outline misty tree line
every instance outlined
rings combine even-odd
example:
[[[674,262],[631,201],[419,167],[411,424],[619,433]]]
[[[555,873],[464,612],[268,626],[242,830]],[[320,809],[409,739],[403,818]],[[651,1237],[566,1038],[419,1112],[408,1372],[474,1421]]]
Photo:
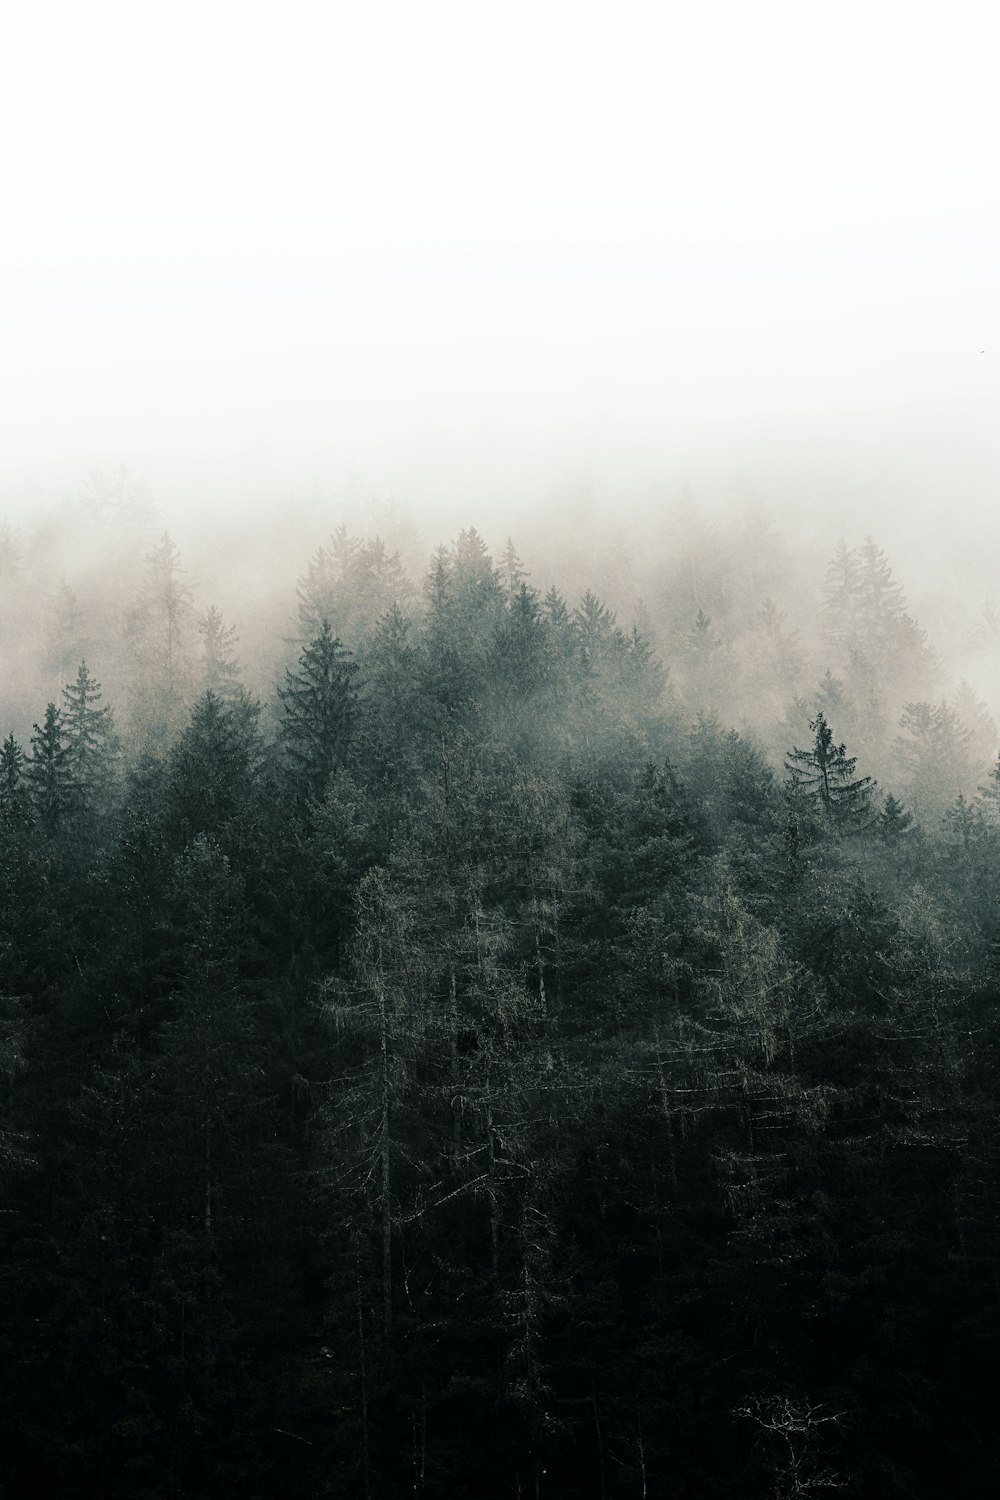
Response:
[[[625,629],[598,595],[536,590],[511,544],[496,562],[473,529],[437,550],[416,584],[393,547],[338,531],[309,559],[273,644],[273,692],[243,670],[236,630],[214,606],[199,610],[170,536],[150,541],[141,493],[102,491],[95,560],[123,559],[86,609],[64,584],[40,636],[45,675],[30,734],[9,732],[0,754],[0,1162],[3,1184],[0,1426],[5,1493],[116,1496],[798,1495],[826,1489],[879,1497],[990,1493],[998,1478],[992,1435],[997,1299],[1000,796],[995,726],[971,689],[934,697],[936,663],[882,552],[869,540],[832,558],[809,649],[766,596],[728,640],[705,605],[691,615],[668,593]],[[49,538],[25,547],[4,533],[4,630],[24,665],[17,615]],[[727,727],[749,696],[760,704],[757,732]]]

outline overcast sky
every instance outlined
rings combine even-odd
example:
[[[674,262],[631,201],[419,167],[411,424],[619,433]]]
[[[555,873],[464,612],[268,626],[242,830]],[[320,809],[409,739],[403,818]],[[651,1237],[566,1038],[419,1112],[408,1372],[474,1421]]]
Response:
[[[783,444],[816,462],[935,463],[980,476],[968,492],[982,508],[995,487],[1000,399],[1000,126],[997,79],[1000,12],[994,3],[846,0],[835,6],[767,0],[660,0],[660,4],[355,0],[323,3],[35,2],[6,8],[0,62],[0,505],[122,460],[179,489],[257,467],[280,487],[352,459],[398,490],[408,461],[445,471],[450,456],[599,453],[720,454],[735,468],[766,467]]]

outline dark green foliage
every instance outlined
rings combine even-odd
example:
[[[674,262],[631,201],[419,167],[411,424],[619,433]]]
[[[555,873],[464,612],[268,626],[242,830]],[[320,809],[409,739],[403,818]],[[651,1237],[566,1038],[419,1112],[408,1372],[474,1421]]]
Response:
[[[31,740],[32,750],[25,772],[35,809],[42,826],[51,837],[63,828],[78,804],[79,791],[73,759],[63,726],[62,715],[53,703],[48,703],[42,727],[34,723]]]
[[[95,681],[84,660],[79,666],[76,679],[63,689],[62,723],[68,751],[68,759],[81,810],[86,813],[96,812],[103,800],[108,797],[114,775],[118,748],[111,707],[102,703],[101,684]]]
[[[0,801],[5,806],[9,806],[15,802],[23,787],[26,759],[22,749],[11,732],[0,747]]]
[[[254,819],[254,801],[264,775],[264,751],[258,728],[259,707],[242,695],[227,701],[208,690],[194,703],[187,726],[172,748],[168,763],[165,804],[168,824],[178,845],[202,834],[238,839],[243,828]]]
[[[286,670],[284,683],[278,693],[282,708],[281,729],[282,744],[292,770],[292,776],[301,796],[318,800],[322,796],[335,769],[347,763],[355,725],[357,698],[356,677],[357,667],[350,654],[333,635],[329,621],[324,621],[318,634],[302,651],[297,666]]]
[[[878,835],[889,848],[894,847],[909,834],[913,826],[913,816],[894,795],[888,794],[877,818]]]
[[[809,750],[793,749],[786,758],[789,785],[794,796],[814,807],[829,826],[841,832],[861,832],[870,823],[875,785],[869,776],[855,776],[856,757],[847,757],[845,745],[836,745],[829,725],[821,711],[808,725],[815,738]]]
[[[269,719],[240,683],[234,634],[214,608],[201,616],[201,664],[194,653],[192,602],[168,537],[153,553],[130,640],[147,705],[119,750],[110,709],[85,663],[35,730],[28,758],[10,733],[0,749],[0,1363],[4,1495],[270,1500],[330,1497],[707,1496],[817,1493],[972,1497],[997,1490],[992,1376],[1000,1350],[994,1249],[1000,1175],[1000,779],[972,791],[995,734],[974,695],[938,707],[913,694],[882,797],[829,726],[892,699],[887,676],[926,665],[925,646],[877,547],[837,554],[825,610],[831,664],[809,664],[778,611],[705,545],[686,555],[663,664],[645,611],[629,631],[597,594],[539,593],[509,542],[498,567],[473,529],[433,556],[421,605],[385,547],[336,532],[300,585],[302,646]],[[789,695],[820,679],[820,702],[793,704],[786,778],[749,728],[730,728],[726,706],[765,693],[768,746]],[[740,618],[754,625],[755,655],[741,657]]]

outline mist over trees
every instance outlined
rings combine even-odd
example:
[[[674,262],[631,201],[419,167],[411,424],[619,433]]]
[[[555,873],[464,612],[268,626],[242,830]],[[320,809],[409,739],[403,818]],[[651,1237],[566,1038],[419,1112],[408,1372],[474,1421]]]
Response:
[[[283,545],[190,562],[141,484],[122,470],[26,530],[0,526],[0,1121],[3,1487],[8,1496],[784,1496],[826,1489],[875,1496],[988,1495],[1000,1477],[993,1442],[1000,1091],[1000,737],[983,692],[1000,662],[1000,629],[971,602],[963,651],[932,639],[877,539],[847,538],[818,569],[759,514],[726,531],[684,504],[672,518],[674,541],[636,547],[628,592],[613,557],[539,576],[515,537],[494,548],[472,525],[423,552],[403,514],[385,508],[370,535],[338,523]]]

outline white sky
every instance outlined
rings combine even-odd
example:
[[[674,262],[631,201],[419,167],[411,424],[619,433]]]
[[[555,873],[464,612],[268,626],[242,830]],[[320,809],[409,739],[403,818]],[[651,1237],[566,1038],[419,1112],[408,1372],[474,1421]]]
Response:
[[[1000,10],[994,1],[842,0],[837,6],[779,0],[661,0],[661,4],[354,0],[321,4],[34,0],[5,7],[0,50],[0,508],[37,475],[69,485],[94,463],[215,474],[260,460],[280,484],[336,453],[378,467],[378,451],[487,452],[594,441],[743,453],[820,431],[832,449],[881,427],[912,459],[926,440],[942,463],[970,452],[999,478],[1000,354]]]

